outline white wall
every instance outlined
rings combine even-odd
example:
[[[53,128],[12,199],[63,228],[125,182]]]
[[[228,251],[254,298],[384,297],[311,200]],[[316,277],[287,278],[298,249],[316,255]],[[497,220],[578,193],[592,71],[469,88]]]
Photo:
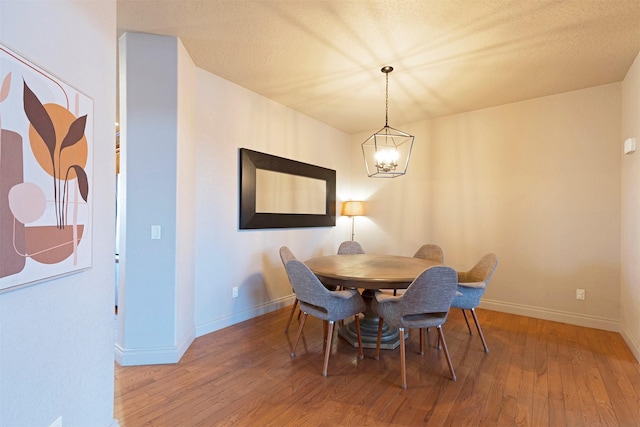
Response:
[[[0,426],[48,426],[61,416],[64,427],[81,426],[107,426],[113,423],[114,260],[115,164],[114,152],[116,33],[116,2],[108,0],[98,2],[57,0],[53,1],[0,1],[0,42],[73,86],[93,99],[94,157],[92,189],[93,203],[93,266],[89,270],[0,295]]]
[[[639,220],[640,204],[640,151],[627,155],[621,154],[622,160],[622,259],[620,303],[621,307],[621,327],[623,336],[639,361],[640,359],[640,266],[638,260],[640,260],[640,224]],[[633,137],[640,143],[640,53],[627,74],[622,84],[622,128],[620,146],[625,139]]]
[[[194,318],[194,260],[195,152],[193,107],[195,103],[194,88],[195,66],[177,38],[136,33],[126,33],[120,39],[121,131],[121,215],[118,334],[116,348],[116,360],[123,365],[177,362],[195,337]],[[160,239],[151,239],[152,226],[160,226]]]
[[[197,76],[196,129],[196,213],[195,276],[196,280],[195,319],[198,336],[283,306],[293,302],[291,289],[278,254],[279,247],[287,244],[298,258],[306,259],[316,255],[335,253],[339,242],[350,239],[350,223],[346,217],[337,218],[337,227],[255,230],[238,230],[239,197],[239,148],[245,148],[337,170],[337,197],[342,200],[349,198],[350,140],[347,135],[209,73],[198,69]],[[232,299],[233,286],[239,286],[239,298]]]
[[[621,84],[602,86],[405,125],[392,125],[416,135],[414,153],[407,176],[390,180],[367,179],[356,153],[366,134],[353,137],[354,172],[353,183],[369,201],[368,217],[359,219],[359,240],[371,251],[411,255],[423,243],[432,242],[443,246],[446,263],[460,270],[467,270],[486,252],[496,252],[500,263],[485,296],[483,306],[498,310],[618,331],[620,282],[620,252]],[[576,288],[586,289],[586,301],[575,300]]]
[[[195,138],[196,106],[196,68],[181,42],[178,39],[178,125],[177,166],[178,174],[176,186],[176,300],[176,338],[177,346],[181,352],[190,345],[195,335],[194,314],[195,294],[195,222],[196,167],[195,156],[196,142]]]
[[[288,245],[302,260],[321,253],[334,253],[341,241],[349,238],[348,218],[338,218],[336,227],[240,231],[238,226],[239,198],[239,148],[243,147],[337,170],[337,195],[340,200],[348,198],[350,141],[347,135],[209,73],[196,68],[177,38],[127,32],[120,40],[121,126],[121,212],[119,310],[116,360],[123,365],[176,362],[196,335],[201,335],[283,306],[293,301],[291,288],[278,255],[279,246]],[[162,240],[150,240],[150,226],[154,224],[162,225]],[[239,298],[232,298],[232,288],[238,286]]]

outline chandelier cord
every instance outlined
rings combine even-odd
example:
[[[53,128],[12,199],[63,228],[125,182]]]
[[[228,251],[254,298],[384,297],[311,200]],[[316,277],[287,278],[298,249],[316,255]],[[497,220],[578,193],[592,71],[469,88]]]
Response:
[[[385,72],[386,80],[385,100],[385,127],[388,127],[388,86],[389,74]]]

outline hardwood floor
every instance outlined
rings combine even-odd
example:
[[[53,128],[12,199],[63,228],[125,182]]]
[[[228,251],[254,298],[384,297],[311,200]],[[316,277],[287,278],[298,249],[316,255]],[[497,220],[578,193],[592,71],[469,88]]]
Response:
[[[358,360],[358,351],[340,338],[334,337],[328,377],[322,378],[322,322],[309,316],[295,359],[289,357],[290,347],[297,332],[297,321],[293,322],[288,336],[283,332],[289,311],[288,307],[196,339],[179,364],[115,368],[115,416],[121,427],[150,425],[157,426],[452,426],[640,426],[640,367],[620,334],[479,309],[478,314],[491,353],[485,354],[477,333],[470,337],[460,311],[453,310],[443,328],[457,375],[457,382],[451,381],[444,355],[436,347],[437,334],[432,330],[424,356],[418,355],[419,331],[411,331],[407,346],[407,390],[401,389],[399,350],[383,350],[379,362],[373,359],[374,349],[365,349],[365,360]]]

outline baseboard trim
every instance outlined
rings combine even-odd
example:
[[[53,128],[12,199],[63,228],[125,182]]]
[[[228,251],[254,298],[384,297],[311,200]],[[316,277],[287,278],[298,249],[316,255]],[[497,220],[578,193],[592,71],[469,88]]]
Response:
[[[623,338],[635,357],[640,364],[640,343],[638,343],[624,326],[625,325],[621,324],[620,332]]]
[[[538,307],[492,300],[483,298],[479,307],[495,311],[541,319],[604,330],[616,332],[620,332],[620,323],[618,320],[554,310]]]
[[[196,326],[196,338],[249,319],[274,311],[292,304],[295,300],[295,295],[292,295],[274,300],[264,304],[254,307],[251,309],[236,313],[199,325]]]
[[[125,349],[116,343],[115,348],[115,361],[122,366],[132,366],[162,364],[170,364],[177,363],[195,339],[195,328],[193,328],[180,340],[176,346],[172,346],[140,349]]]

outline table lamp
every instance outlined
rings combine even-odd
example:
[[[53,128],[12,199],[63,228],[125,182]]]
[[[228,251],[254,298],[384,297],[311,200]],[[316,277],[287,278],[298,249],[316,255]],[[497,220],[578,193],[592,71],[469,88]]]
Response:
[[[352,233],[351,240],[354,241],[354,224],[355,216],[364,216],[364,202],[360,201],[347,201],[343,203],[342,210],[342,215],[351,217],[352,223]]]

